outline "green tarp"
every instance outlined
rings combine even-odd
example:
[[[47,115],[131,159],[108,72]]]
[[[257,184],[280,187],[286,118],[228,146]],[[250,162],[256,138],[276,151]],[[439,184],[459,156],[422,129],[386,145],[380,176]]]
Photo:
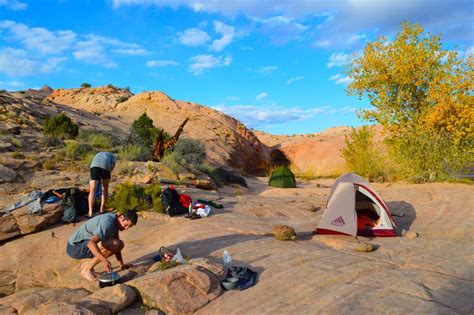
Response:
[[[288,167],[284,166],[281,166],[277,168],[272,172],[269,182],[269,186],[281,188],[295,188],[296,186],[296,182],[294,174],[291,171]]]

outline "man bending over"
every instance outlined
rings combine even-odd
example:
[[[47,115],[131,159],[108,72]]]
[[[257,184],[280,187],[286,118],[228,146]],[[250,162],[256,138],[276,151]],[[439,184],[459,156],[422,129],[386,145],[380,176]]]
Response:
[[[93,268],[101,261],[103,264],[106,272],[112,272],[111,263],[107,258],[114,254],[122,270],[132,267],[132,264],[124,264],[121,253],[125,243],[119,237],[119,231],[123,231],[128,229],[136,224],[138,219],[136,211],[129,210],[122,214],[108,213],[97,216],[89,220],[74,232],[68,240],[66,251],[69,256],[75,259],[82,259],[91,258],[81,266],[81,275],[89,281],[93,281],[97,280],[97,275]]]

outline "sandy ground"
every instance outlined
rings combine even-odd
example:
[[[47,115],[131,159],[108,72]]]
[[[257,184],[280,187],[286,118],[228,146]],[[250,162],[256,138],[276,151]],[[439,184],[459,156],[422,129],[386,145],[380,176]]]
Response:
[[[312,235],[322,214],[332,180],[322,180],[299,183],[296,189],[280,189],[266,187],[267,178],[248,179],[249,188],[226,187],[216,192],[207,192],[192,188],[178,187],[179,191],[195,198],[216,199],[225,206],[222,210],[215,209],[210,217],[194,220],[178,217],[155,216],[150,219],[141,218],[137,226],[121,234],[126,244],[123,254],[125,261],[139,264],[155,255],[161,246],[180,248],[183,253],[194,258],[202,257],[221,263],[224,249],[232,254],[234,265],[249,267],[259,273],[257,285],[244,291],[229,291],[200,310],[197,314],[284,314],[347,313],[356,314],[379,313],[397,314],[410,313],[472,313],[474,309],[474,250],[473,242],[474,208],[474,186],[459,184],[430,184],[418,185],[396,184],[374,184],[373,186],[387,202],[400,229],[419,232],[419,238],[396,237],[371,239],[358,237],[360,241],[373,243],[378,249],[370,253],[361,253],[354,250],[359,241],[349,236]],[[78,263],[67,257],[64,250],[67,239],[77,226],[59,225],[45,231],[19,238],[0,246],[0,288],[10,285],[19,289],[34,286],[77,287],[91,288],[91,284],[81,279],[78,274]],[[298,241],[277,241],[269,233],[275,224],[287,224],[297,229]],[[130,307],[124,314],[135,314],[139,312]]]

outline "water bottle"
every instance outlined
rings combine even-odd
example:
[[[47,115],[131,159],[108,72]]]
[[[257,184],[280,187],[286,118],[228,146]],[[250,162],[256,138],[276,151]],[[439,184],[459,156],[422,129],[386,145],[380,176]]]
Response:
[[[229,254],[227,250],[225,250],[223,255],[223,259],[224,269],[225,267],[228,271],[232,266],[232,258],[230,254]]]

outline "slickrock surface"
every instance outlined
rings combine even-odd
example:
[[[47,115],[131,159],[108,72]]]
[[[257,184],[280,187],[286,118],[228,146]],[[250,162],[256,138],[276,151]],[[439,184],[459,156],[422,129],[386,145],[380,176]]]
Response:
[[[354,251],[358,243],[352,236],[312,235],[322,214],[325,202],[331,180],[302,182],[294,189],[268,188],[267,178],[247,179],[248,189],[241,187],[228,187],[212,192],[177,186],[178,191],[189,194],[194,198],[216,199],[225,206],[222,210],[213,209],[211,216],[197,220],[155,215],[140,218],[137,226],[120,234],[126,245],[123,254],[125,261],[137,264],[137,276],[141,266],[146,271],[160,247],[179,248],[184,254],[198,260],[204,258],[215,264],[221,263],[223,251],[227,250],[232,256],[234,265],[249,267],[259,273],[257,285],[244,291],[227,291],[198,310],[197,314],[251,314],[378,313],[455,313],[468,314],[474,312],[474,246],[472,242],[474,227],[472,186],[461,184],[372,184],[389,205],[399,229],[417,232],[420,237],[368,238],[359,237],[359,241],[374,244],[378,249],[368,253]],[[79,276],[79,263],[67,257],[65,250],[66,239],[78,226],[59,225],[51,229],[24,236],[2,245],[0,260],[0,293],[8,294],[36,286],[82,288],[92,292],[99,289],[97,284],[87,282]],[[275,224],[286,224],[295,228],[299,240],[292,242],[279,242],[270,233]],[[124,314],[135,314],[140,311],[130,306],[124,310]]]

